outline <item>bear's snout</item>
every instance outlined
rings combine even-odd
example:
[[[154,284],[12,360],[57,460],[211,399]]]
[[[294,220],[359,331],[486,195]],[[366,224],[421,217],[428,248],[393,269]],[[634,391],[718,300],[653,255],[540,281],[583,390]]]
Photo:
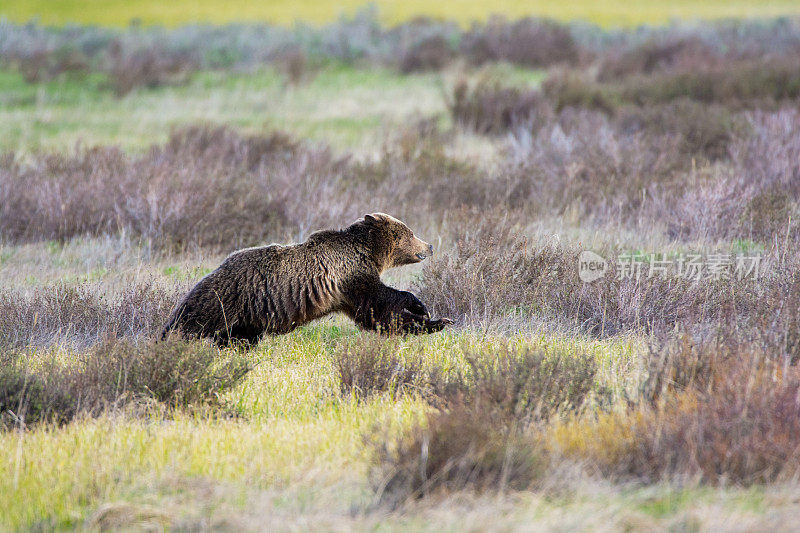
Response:
[[[417,259],[421,261],[428,257],[433,256],[433,246],[430,244],[420,240],[420,251],[415,254]]]

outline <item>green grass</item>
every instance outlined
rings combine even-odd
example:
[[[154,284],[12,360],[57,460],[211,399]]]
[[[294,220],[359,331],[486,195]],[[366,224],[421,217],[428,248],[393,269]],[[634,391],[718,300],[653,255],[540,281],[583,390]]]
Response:
[[[362,70],[341,66],[323,68],[308,84],[285,88],[283,78],[272,69],[250,75],[216,72],[198,73],[187,86],[139,89],[122,98],[116,98],[100,77],[81,79],[66,77],[48,83],[27,84],[18,73],[0,71],[0,150],[12,150],[27,153],[42,150],[69,151],[79,142],[87,145],[114,143],[128,149],[137,149],[165,141],[171,127],[181,124],[195,122],[226,123],[250,132],[281,129],[312,140],[327,141],[340,148],[360,146],[385,133],[384,128],[400,125],[410,114],[426,115],[444,111],[444,105],[435,75],[402,76],[386,70]]]
[[[379,399],[366,404],[347,403],[305,422],[276,417],[267,422],[198,419],[184,416],[168,420],[124,421],[108,418],[77,423],[60,430],[39,430],[26,434],[5,433],[0,438],[7,459],[0,464],[5,505],[0,522],[2,529],[26,529],[36,524],[45,529],[70,529],[86,525],[110,509],[136,509],[134,517],[118,516],[111,523],[118,528],[141,527],[145,517],[166,526],[197,522],[254,528],[273,521],[278,528],[314,523],[314,528],[330,529],[334,523],[344,528],[432,529],[433,524],[449,529],[498,527],[517,528],[535,523],[547,529],[607,527],[637,531],[689,521],[713,530],[734,518],[756,527],[779,515],[789,516],[793,505],[792,492],[763,495],[763,490],[651,487],[628,490],[588,485],[569,495],[530,493],[473,501],[470,496],[435,500],[416,513],[371,512],[372,495],[368,484],[361,432],[374,424],[399,426],[421,407],[413,402],[387,402]]]
[[[173,479],[186,480],[198,479],[231,487],[232,492],[297,487],[320,490],[327,486],[349,486],[355,489],[355,501],[345,495],[339,504],[366,506],[371,489],[367,480],[369,457],[366,439],[379,428],[381,437],[394,434],[418,420],[429,407],[415,396],[390,397],[386,394],[365,400],[339,392],[338,378],[331,362],[337,344],[360,334],[352,325],[326,321],[289,335],[267,340],[251,353],[255,367],[240,386],[223,398],[240,417],[231,419],[179,413],[171,417],[141,420],[109,417],[70,424],[63,428],[40,428],[26,433],[0,432],[0,449],[4,458],[0,463],[0,492],[6,495],[4,512],[0,516],[0,528],[23,528],[40,520],[55,526],[72,527],[103,503],[151,495]],[[441,334],[423,338],[408,338],[400,346],[423,345],[426,361],[449,369],[465,365],[459,346],[505,343],[505,339],[485,339],[469,334]],[[624,346],[594,342],[585,344],[541,337],[527,340],[520,338],[511,342],[531,344],[553,350],[574,350],[592,346],[607,359],[626,358]],[[49,351],[41,357],[54,357]]]
[[[236,416],[224,419],[211,412],[178,412],[138,419],[123,415],[80,420],[63,427],[40,427],[26,432],[0,431],[0,493],[4,494],[4,509],[0,514],[0,530],[26,529],[37,524],[45,529],[82,527],[93,520],[116,520],[126,527],[136,520],[173,525],[199,515],[214,519],[247,517],[255,497],[296,519],[307,513],[326,513],[325,518],[370,523],[368,516],[373,492],[369,479],[370,447],[365,444],[377,435],[384,439],[417,422],[430,407],[418,397],[383,394],[363,399],[341,392],[332,357],[338,346],[364,334],[342,317],[301,328],[292,334],[265,340],[249,354],[255,367],[238,386],[221,399]],[[20,273],[33,272],[45,264],[35,285],[51,281],[103,283],[109,287],[131,275],[158,280],[182,279],[190,283],[208,270],[188,258],[141,261],[141,250],[123,248],[102,238],[61,244],[51,243],[3,247],[0,278],[7,286],[25,286]],[[556,335],[493,337],[476,332],[445,333],[402,340],[399,351],[421,347],[426,363],[451,371],[467,368],[462,351],[465,346],[529,345],[553,351],[590,351],[600,363],[599,386],[620,390],[639,372],[633,363],[642,348],[636,339],[594,340]],[[31,351],[32,363],[53,359],[67,363],[76,357],[66,349]],[[105,254],[117,253],[116,267],[110,270],[96,265],[106,261]],[[210,257],[201,264],[214,264],[219,258]],[[405,519],[399,519],[396,528],[409,524]]]
[[[233,74],[225,72],[200,72],[186,85],[155,88],[140,88],[120,99],[115,96],[101,74],[79,79],[68,75],[47,83],[27,84],[17,72],[0,71],[0,151],[10,150],[25,154],[40,151],[72,151],[76,145],[116,144],[126,149],[136,150],[165,141],[171,128],[186,123],[207,122],[232,125],[245,132],[258,133],[279,129],[303,138],[329,143],[336,149],[369,152],[381,146],[391,132],[417,118],[446,114],[445,93],[451,83],[447,75],[434,74],[402,75],[384,68],[368,69],[332,64],[313,73],[310,80],[298,86],[287,86],[282,75],[271,69],[249,74]],[[544,73],[501,65],[489,70],[512,83],[532,85],[541,82]]]
[[[368,530],[377,520],[389,529],[425,526],[424,515],[372,515],[373,494],[370,479],[370,443],[395,435],[420,419],[430,407],[416,396],[393,397],[388,393],[364,399],[341,393],[332,358],[337,345],[363,334],[342,320],[325,321],[264,342],[249,354],[255,367],[242,383],[222,399],[238,416],[226,419],[201,411],[190,414],[181,411],[139,419],[126,416],[107,416],[74,422],[62,428],[42,427],[26,432],[0,432],[0,493],[5,494],[0,529],[26,529],[34,525],[60,529],[102,524],[128,528],[152,522],[173,527],[194,520],[230,522],[246,528],[250,519],[259,524],[273,512],[289,520],[318,518]],[[586,495],[548,497],[521,494],[515,499],[480,503],[486,512],[511,505],[501,523],[516,528],[533,517],[546,524],[564,511],[580,513],[582,521],[598,520],[602,504],[629,509],[628,515],[649,523],[666,523],[692,508],[730,505],[730,500],[758,517],[769,504],[762,495],[746,491],[651,487],[646,490],[605,489],[598,493],[588,485]],[[463,346],[495,346],[508,342],[556,351],[591,351],[601,363],[600,386],[631,382],[640,371],[631,363],[642,352],[638,343],[618,340],[598,341],[556,336],[497,338],[468,333],[446,333],[402,340],[399,351],[421,345],[426,363],[452,369],[464,367]],[[457,513],[458,502],[442,509],[438,519],[457,529],[470,523]],[[68,354],[47,352],[34,357],[69,359]]]
[[[665,23],[674,18],[766,17],[800,12],[800,7],[794,0],[712,0],[690,1],[609,0],[601,2],[586,0],[567,0],[562,2],[505,0],[487,3],[464,0],[449,0],[442,2],[375,0],[382,20],[390,25],[422,15],[451,19],[465,25],[475,20],[484,20],[491,14],[500,13],[512,18],[533,15],[566,20],[581,19],[607,26]],[[367,3],[362,0],[333,1],[325,0],[295,2],[288,0],[275,0],[268,2],[251,2],[240,0],[194,2],[187,0],[160,2],[153,0],[86,2],[78,0],[6,0],[0,11],[12,20],[23,22],[36,18],[47,24],[88,23],[122,27],[135,18],[145,24],[158,24],[173,26],[195,22],[221,23],[239,21],[267,21],[288,26],[299,20],[314,24],[328,23],[344,15],[351,15]]]

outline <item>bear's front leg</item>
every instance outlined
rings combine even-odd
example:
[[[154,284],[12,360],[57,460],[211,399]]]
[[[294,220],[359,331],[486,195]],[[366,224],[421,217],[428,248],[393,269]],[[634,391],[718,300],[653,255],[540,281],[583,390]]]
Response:
[[[387,334],[416,334],[431,333],[440,331],[447,325],[453,322],[448,319],[431,319],[427,309],[421,301],[410,292],[396,290],[379,282],[371,285],[370,290],[364,291],[353,307],[352,317],[362,328],[374,330]]]
[[[417,315],[404,308],[399,314],[393,313],[385,327],[387,333],[416,334],[440,332],[445,326],[453,323],[451,319],[446,318],[438,319],[431,319],[429,316]]]
[[[432,319],[425,305],[413,294],[407,291],[399,291],[388,287],[393,293],[388,297],[387,312],[381,324],[381,328],[389,333],[413,334],[430,333],[441,331],[447,325],[453,322],[448,319]]]

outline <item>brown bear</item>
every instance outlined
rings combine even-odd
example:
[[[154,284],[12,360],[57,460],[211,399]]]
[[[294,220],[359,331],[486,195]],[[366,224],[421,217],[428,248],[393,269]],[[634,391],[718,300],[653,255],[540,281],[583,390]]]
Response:
[[[375,213],[364,217],[343,230],[326,230],[313,233],[305,243],[291,245],[271,245],[232,252],[218,268],[198,282],[174,310],[163,332],[162,338],[174,330],[193,337],[209,337],[222,346],[233,340],[254,343],[264,334],[283,334],[311,321],[334,312],[344,312],[363,328],[389,333],[427,333],[439,331],[452,321],[448,319],[431,319],[425,306],[410,292],[397,290],[382,283],[379,275],[387,269],[422,261],[433,253],[432,246],[416,237],[408,226],[390,215]]]

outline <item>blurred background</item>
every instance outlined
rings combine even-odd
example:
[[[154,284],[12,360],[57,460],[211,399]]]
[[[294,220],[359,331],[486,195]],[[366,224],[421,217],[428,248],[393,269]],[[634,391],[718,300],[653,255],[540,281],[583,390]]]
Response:
[[[119,27],[136,20],[149,25],[175,26],[196,23],[220,24],[242,22],[265,22],[286,26],[296,23],[328,24],[342,17],[351,17],[368,4],[380,12],[380,23],[394,25],[422,16],[451,20],[463,25],[485,20],[493,14],[516,18],[532,16],[557,19],[562,21],[581,20],[606,26],[630,26],[640,24],[662,24],[674,19],[779,16],[800,11],[797,3],[790,0],[732,1],[716,0],[655,2],[643,0],[606,0],[599,2],[584,0],[566,0],[561,2],[505,0],[489,3],[470,0],[449,0],[441,2],[379,0],[374,2],[352,1],[336,2],[327,0],[251,2],[244,0],[178,0],[174,2],[160,2],[152,0],[112,0],[85,2],[78,0],[10,0],[4,3],[3,13],[16,22],[26,22],[35,19],[45,24],[94,24]]]
[[[605,1],[523,2],[379,2],[368,4],[325,2],[193,2],[111,1],[101,2],[8,0],[0,8],[0,117],[4,125],[0,148],[24,153],[42,148],[69,148],[79,140],[90,144],[110,141],[131,148],[166,139],[168,127],[198,120],[234,124],[246,132],[277,128],[355,151],[371,150],[376,139],[384,140],[383,126],[405,123],[411,114],[444,120],[453,112],[452,88],[463,78],[495,68],[505,85],[537,87],[549,72],[572,70],[605,81],[662,70],[691,71],[720,68],[722,61],[754,62],[760,58],[784,62],[797,55],[797,1],[779,0],[757,2],[709,0],[694,2]]]

